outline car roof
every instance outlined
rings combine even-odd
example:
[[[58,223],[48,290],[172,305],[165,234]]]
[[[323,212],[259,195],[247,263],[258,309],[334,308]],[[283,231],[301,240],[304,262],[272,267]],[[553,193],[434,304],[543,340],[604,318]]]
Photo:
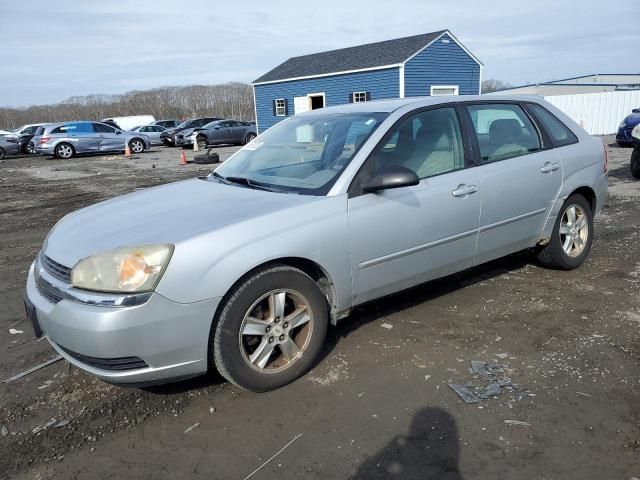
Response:
[[[379,100],[346,104],[323,108],[303,113],[299,115],[312,115],[326,113],[385,112],[390,113],[403,107],[412,106],[415,108],[447,103],[454,103],[474,101],[534,101],[539,102],[543,98],[536,95],[495,95],[490,95],[435,96],[415,97],[401,99]]]

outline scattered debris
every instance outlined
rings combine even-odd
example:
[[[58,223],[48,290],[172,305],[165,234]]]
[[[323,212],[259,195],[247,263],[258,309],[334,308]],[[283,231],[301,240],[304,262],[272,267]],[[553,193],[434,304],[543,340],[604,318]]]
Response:
[[[40,432],[41,431],[45,430],[55,424],[58,421],[54,418],[51,419],[51,420],[44,425],[40,426],[37,427],[32,430],[32,434],[36,434]]]
[[[382,322],[381,327],[389,330],[393,328],[393,325],[392,325],[388,323],[383,323]]]
[[[184,434],[186,434],[188,433],[199,426],[201,424],[198,422],[193,425],[187,428],[184,432]]]
[[[587,397],[592,397],[592,395],[586,393],[580,392],[576,392],[577,395],[579,395]]]
[[[290,441],[280,450],[255,470],[244,478],[243,480],[247,480],[254,476],[254,475],[270,462],[279,455],[295,441],[303,435],[304,434],[299,434],[296,436]]]
[[[210,407],[209,409],[209,413],[212,414],[216,411],[215,407]]]
[[[504,365],[498,363],[473,360],[471,362],[471,369],[473,373],[481,376],[484,378],[489,378],[493,375],[504,373]]]
[[[461,398],[462,398],[465,403],[479,403],[482,399],[473,393],[470,389],[463,385],[450,383],[447,385]]]
[[[24,332],[24,331],[12,328],[10,328],[9,331],[10,334],[13,335],[23,334]]]
[[[428,381],[431,377],[431,375],[425,375],[425,381]]]
[[[498,353],[494,355],[501,359],[505,359],[510,355],[507,353]]]
[[[59,428],[67,425],[71,422],[68,420],[64,420],[54,425],[54,428]]]
[[[9,432],[6,426],[4,424],[1,429],[1,431],[2,437],[3,437],[7,436]]]
[[[496,396],[500,394],[501,388],[501,384],[500,382],[496,382],[491,384],[481,391],[477,396],[483,399],[487,399],[493,396]]]
[[[504,420],[504,423],[510,425],[531,426],[530,425],[530,424],[526,422],[514,420]]]
[[[59,355],[45,362],[25,371],[7,379],[6,379],[1,382],[7,384],[19,379],[32,373],[38,370],[48,366],[54,363],[63,359],[62,355]]]

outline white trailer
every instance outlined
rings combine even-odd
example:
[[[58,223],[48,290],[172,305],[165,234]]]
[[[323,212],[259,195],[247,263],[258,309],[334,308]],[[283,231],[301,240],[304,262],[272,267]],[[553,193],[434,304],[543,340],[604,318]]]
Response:
[[[154,122],[155,118],[150,115],[139,115],[137,116],[129,116],[106,118],[100,121],[104,122],[113,122],[117,124],[122,130],[130,130],[136,127],[140,126],[144,126]]]

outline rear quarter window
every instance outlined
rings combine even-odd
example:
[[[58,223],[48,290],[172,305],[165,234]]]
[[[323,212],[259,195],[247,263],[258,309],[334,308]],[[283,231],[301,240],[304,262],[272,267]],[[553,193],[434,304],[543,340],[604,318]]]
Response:
[[[554,147],[559,147],[574,144],[579,141],[573,132],[557,118],[545,108],[538,104],[528,104],[527,106],[533,115],[535,119],[545,130],[549,136]]]

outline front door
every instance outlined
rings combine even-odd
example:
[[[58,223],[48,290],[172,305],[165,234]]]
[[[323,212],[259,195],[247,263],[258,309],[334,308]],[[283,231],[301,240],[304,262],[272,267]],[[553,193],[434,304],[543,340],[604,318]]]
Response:
[[[99,137],[99,150],[104,152],[119,151],[125,151],[125,135],[120,131],[110,126],[99,123],[94,123],[93,125],[96,132]]]
[[[453,107],[443,107],[420,112],[398,122],[375,149],[358,176],[373,176],[387,166],[402,166],[413,170],[421,180],[418,185],[371,193],[353,192],[348,204],[355,305],[471,266],[474,258],[480,212],[477,171],[466,156],[458,117]]]
[[[467,106],[476,134],[480,155],[478,170],[482,208],[476,260],[478,264],[533,246],[537,243],[545,222],[561,188],[562,180],[562,165],[555,149],[545,150],[540,133],[520,105],[513,103],[490,103]]]

